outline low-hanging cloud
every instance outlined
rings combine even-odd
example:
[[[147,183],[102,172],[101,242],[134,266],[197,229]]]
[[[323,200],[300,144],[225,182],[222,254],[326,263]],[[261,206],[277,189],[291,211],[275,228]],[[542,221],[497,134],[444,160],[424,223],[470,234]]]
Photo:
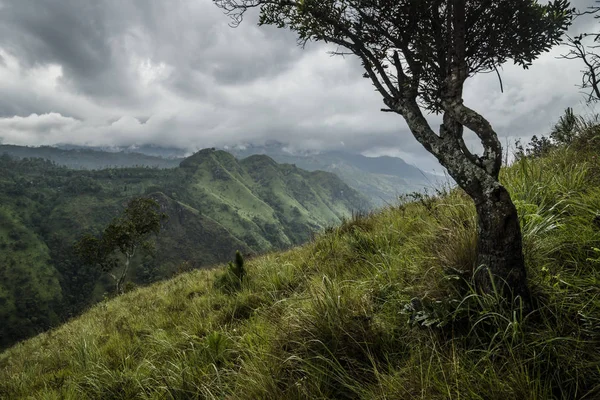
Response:
[[[33,145],[68,143],[85,145],[122,146],[149,144],[180,147],[190,150],[206,147],[278,140],[296,148],[333,149],[345,148],[370,154],[402,155],[410,161],[432,168],[432,160],[411,135],[400,116],[378,112],[383,105],[380,97],[362,76],[360,63],[353,57],[332,57],[327,52],[332,49],[320,44],[310,44],[304,49],[298,47],[293,33],[271,27],[256,27],[256,15],[250,15],[238,29],[231,28],[227,17],[208,0],[103,0],[0,0],[0,135],[6,143]],[[574,62],[559,59],[561,48],[541,57],[528,72],[508,64],[502,71],[504,94],[495,75],[481,75],[470,81],[465,91],[465,102],[487,116],[505,141],[547,133],[553,123],[568,105],[583,108],[577,88],[581,66]],[[588,18],[577,22],[574,31],[590,29],[596,22]],[[573,3],[580,8],[593,4],[593,0],[580,0]],[[470,137],[471,146],[477,147],[475,138]]]

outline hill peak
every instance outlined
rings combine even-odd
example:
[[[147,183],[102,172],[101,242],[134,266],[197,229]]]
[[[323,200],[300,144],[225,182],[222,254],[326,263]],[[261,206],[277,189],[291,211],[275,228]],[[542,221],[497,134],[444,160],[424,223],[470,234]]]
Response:
[[[192,155],[186,158],[180,163],[180,167],[189,167],[198,165],[203,163],[210,159],[215,159],[221,162],[225,161],[228,162],[237,162],[234,156],[227,152],[222,150],[219,150],[213,147],[214,148],[207,148],[200,150]]]

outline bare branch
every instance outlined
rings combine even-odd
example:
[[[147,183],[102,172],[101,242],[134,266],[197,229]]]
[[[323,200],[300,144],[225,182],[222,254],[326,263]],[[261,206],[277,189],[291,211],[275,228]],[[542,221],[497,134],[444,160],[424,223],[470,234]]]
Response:
[[[585,67],[581,72],[582,74],[580,87],[586,95],[588,103],[592,103],[600,100],[600,56],[592,51],[599,46],[587,45],[584,43],[585,39],[592,36],[588,34],[584,34],[573,37],[568,36],[565,46],[569,48],[569,51],[560,57],[568,60],[580,60]]]

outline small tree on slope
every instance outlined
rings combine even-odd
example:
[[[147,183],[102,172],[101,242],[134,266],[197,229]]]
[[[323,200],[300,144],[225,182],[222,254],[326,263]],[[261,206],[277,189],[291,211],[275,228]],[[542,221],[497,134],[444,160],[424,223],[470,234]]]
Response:
[[[123,291],[123,284],[126,278],[132,259],[140,248],[146,248],[151,244],[148,240],[149,236],[160,232],[161,222],[167,216],[159,212],[159,204],[154,200],[147,198],[134,198],[129,203],[122,216],[116,218],[107,226],[99,237],[88,234],[83,236],[76,245],[76,249],[83,262],[100,266],[103,272],[109,273],[115,281],[117,295]],[[119,275],[111,274],[119,265],[123,264]]]
[[[562,35],[571,23],[573,10],[567,0],[554,0],[543,6],[534,0],[212,0],[232,17],[234,26],[239,24],[248,8],[260,8],[260,24],[270,24],[296,31],[301,44],[311,41],[321,41],[338,45],[340,49],[337,54],[355,54],[360,60],[365,70],[364,76],[371,80],[387,108],[383,110],[401,115],[416,139],[437,158],[459,185],[475,202],[478,218],[478,266],[475,281],[481,292],[492,292],[495,287],[502,290],[505,295],[529,298],[522,248],[522,238],[516,209],[507,191],[498,181],[502,158],[502,148],[496,132],[484,117],[463,103],[463,88],[466,80],[479,73],[494,72],[509,59],[526,69],[541,54],[560,42]],[[463,137],[464,127],[478,135],[484,149],[482,156],[468,150]],[[424,111],[443,115],[443,123],[437,133],[424,117]]]

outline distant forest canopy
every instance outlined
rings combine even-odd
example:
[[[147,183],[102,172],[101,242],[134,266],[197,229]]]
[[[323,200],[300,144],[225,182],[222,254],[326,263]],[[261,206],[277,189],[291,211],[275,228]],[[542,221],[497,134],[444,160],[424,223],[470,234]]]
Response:
[[[59,165],[75,169],[86,169],[90,170],[97,169],[117,168],[128,167],[141,167],[143,166],[161,168],[176,168],[183,158],[168,158],[140,153],[136,152],[122,151],[113,152],[109,151],[103,151],[93,148],[78,147],[74,148],[63,148],[48,146],[32,147],[28,146],[6,145],[0,145],[0,154],[7,154],[16,158],[40,158],[50,160]]]
[[[127,279],[132,284],[145,284],[172,276],[182,270],[203,267],[230,260],[238,249],[245,255],[290,247],[307,241],[315,231],[337,224],[354,211],[373,207],[366,198],[349,187],[333,174],[325,172],[308,172],[289,165],[281,165],[266,156],[253,156],[238,162],[230,153],[206,149],[183,161],[178,168],[162,169],[145,167],[129,168],[113,168],[91,171],[70,169],[40,158],[16,159],[6,154],[0,155],[0,347],[4,347],[54,325],[78,313],[114,290],[114,283],[96,267],[84,265],[74,252],[73,245],[84,233],[97,234],[119,214],[132,197],[147,196],[156,200],[168,218],[155,241],[156,252],[134,257]]]
[[[281,163],[293,164],[308,171],[320,170],[335,173],[348,185],[368,197],[375,207],[395,203],[399,195],[417,191],[431,190],[447,183],[447,177],[427,173],[397,157],[368,157],[355,153],[339,151],[307,152],[289,152],[284,143],[270,142],[264,145],[250,145],[229,148],[225,149],[239,159],[243,159],[253,155],[266,155]],[[50,160],[59,165],[75,169],[84,169],[88,170],[129,167],[176,168],[184,158],[175,156],[185,152],[181,150],[151,146],[141,146],[133,148],[111,148],[111,152],[104,148],[70,146],[52,147],[48,146],[32,147],[9,145],[0,145],[0,154],[6,154],[18,158],[41,158]]]

